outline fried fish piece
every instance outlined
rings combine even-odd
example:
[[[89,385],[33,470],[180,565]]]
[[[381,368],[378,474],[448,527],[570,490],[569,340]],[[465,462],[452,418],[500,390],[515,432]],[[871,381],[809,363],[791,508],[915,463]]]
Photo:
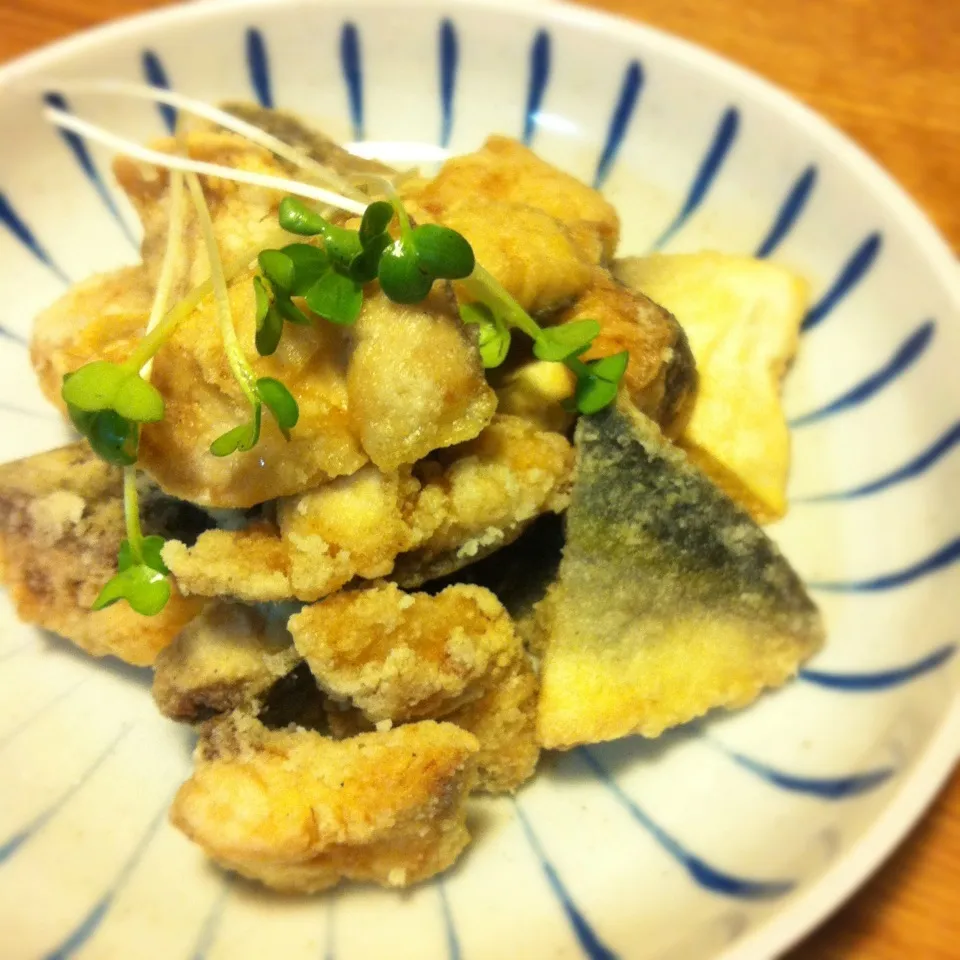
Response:
[[[174,584],[168,605],[157,616],[143,617],[122,601],[95,613],[90,608],[103,586],[116,571],[118,549],[125,534],[121,470],[99,460],[85,443],[79,443],[0,466],[0,573],[21,619],[59,634],[94,656],[112,655],[136,666],[147,666],[202,609],[205,601],[183,597]],[[190,536],[210,522],[191,505],[178,503],[160,495],[154,486],[144,484],[141,490],[143,528],[146,534]]]
[[[781,518],[787,510],[786,490],[790,459],[790,434],[780,400],[780,383],[797,349],[800,327],[808,306],[808,285],[803,279],[780,266],[755,258],[707,252],[695,254],[660,255],[622,260],[615,263],[615,273],[622,281],[656,299],[679,317],[699,369],[699,391],[680,441],[695,463],[761,523]]]
[[[213,714],[229,712],[238,707],[248,706],[294,669],[301,658],[282,622],[270,620],[253,608],[237,604],[213,602],[174,639],[159,655],[154,666],[153,697],[161,713],[171,719],[193,723],[208,719]]]
[[[564,224],[585,260],[592,263],[610,260],[617,246],[620,227],[616,210],[597,191],[542,159],[516,140],[500,136],[490,136],[479,151],[452,158],[445,163],[436,177],[425,184],[411,185],[403,196],[425,211],[430,218],[446,224],[446,217],[462,205],[478,201],[517,204],[539,209]]]
[[[556,317],[557,324],[591,318],[600,323],[600,332],[582,358],[586,361],[628,350],[629,360],[623,380],[630,398],[638,410],[657,422],[670,437],[675,436],[682,430],[691,410],[697,387],[696,365],[684,331],[672,314],[642,294],[629,289],[617,281],[605,271],[597,270],[594,275],[595,282],[570,308]]]
[[[825,635],[819,613],[786,560],[750,517],[689,463],[683,453],[665,440],[651,421],[623,404],[579,420],[576,436],[578,467],[566,523],[567,537],[558,582],[538,609],[548,641],[542,664],[538,730],[542,746],[561,749],[638,733],[650,738],[717,707],[743,707],[767,688],[782,685],[820,646]]]
[[[335,699],[356,705],[371,722],[402,722],[427,717],[441,717],[462,704],[480,697],[523,652],[507,614],[491,592],[475,586],[451,586],[438,595],[405,593],[392,583],[337,594],[292,616],[287,624],[299,652],[307,661],[321,688]]]
[[[307,730],[269,730],[253,717],[237,712],[204,726],[195,754],[195,772],[178,792],[171,809],[171,821],[220,865],[281,891],[317,892],[346,879],[403,887],[435,875],[452,864],[469,841],[464,803],[476,779],[477,738],[451,724],[426,721],[337,741]]]
[[[350,415],[367,456],[382,470],[389,471],[417,461],[432,451],[475,438],[490,421],[496,409],[496,395],[488,385],[472,332],[460,321],[452,300],[439,289],[421,304],[406,306],[394,303],[379,291],[367,297],[354,329],[355,341],[347,376]]]
[[[240,530],[214,530],[200,536],[192,547],[170,541],[163,550],[164,559],[185,592],[207,596],[227,596],[250,602],[270,602],[296,598],[310,603],[333,592],[357,577],[372,579],[391,575],[406,585],[413,585],[462,567],[513,539],[540,513],[565,509],[573,466],[573,450],[562,434],[541,430],[524,419],[497,415],[480,436],[418,465],[413,472],[405,469],[384,473],[371,466],[300,496],[279,501],[276,524],[260,521]]]

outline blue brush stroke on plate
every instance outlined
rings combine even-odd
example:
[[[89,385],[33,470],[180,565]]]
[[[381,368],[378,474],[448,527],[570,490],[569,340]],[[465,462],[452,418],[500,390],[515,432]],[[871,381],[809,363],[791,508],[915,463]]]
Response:
[[[233,883],[232,876],[227,876],[224,880],[222,887],[215,898],[202,924],[191,953],[191,960],[205,960],[207,954],[215,939]]]
[[[725,896],[753,900],[767,900],[780,897],[790,892],[796,885],[791,881],[759,881],[740,877],[718,870],[687,850],[648,816],[622,789],[589,749],[579,748],[578,753],[598,778],[613,794],[637,822],[641,824],[663,849],[673,856],[694,880],[705,889]]]
[[[10,329],[5,326],[0,326],[0,339],[4,339],[12,342],[24,347],[28,346],[28,340],[21,335]]]
[[[875,494],[898,484],[915,478],[921,475],[945,456],[960,442],[960,422],[958,422],[918,455],[903,465],[871,481],[845,490],[829,493],[791,498],[793,503],[814,503],[850,500]]]
[[[943,546],[927,557],[901,570],[871,578],[849,581],[821,581],[807,582],[808,589],[836,593],[852,592],[856,593],[875,592],[904,586],[953,564],[960,558],[960,538],[956,538]]]
[[[918,660],[902,666],[874,672],[832,672],[806,668],[800,671],[799,676],[806,682],[832,690],[855,693],[884,691],[903,685],[932,672],[945,665],[956,654],[957,644],[947,644]]]
[[[83,677],[68,686],[43,704],[34,712],[0,735],[0,748],[4,747],[48,711],[72,694],[90,678]]]
[[[793,792],[806,794],[827,800],[842,800],[857,796],[877,788],[890,779],[897,772],[892,768],[885,768],[839,777],[803,777],[785,772],[759,762],[742,754],[720,747],[728,756],[742,767],[756,774],[774,786]]]
[[[594,178],[594,187],[598,189],[602,188],[618,155],[630,124],[642,89],[644,78],[643,70],[639,61],[633,60],[625,72],[619,97],[612,115],[604,147],[597,166]]]
[[[454,111],[454,100],[458,68],[459,56],[458,40],[455,26],[448,17],[441,22],[439,37],[440,99],[441,103],[441,123],[440,146],[448,147],[452,134]]]
[[[665,246],[699,208],[716,179],[737,137],[740,121],[739,111],[734,107],[729,107],[722,116],[718,124],[712,141],[695,177],[683,206],[672,223],[665,230],[654,244],[654,249],[660,249]]]
[[[110,756],[116,747],[133,726],[128,723],[122,726],[118,733],[73,784],[48,807],[38,815],[24,828],[0,844],[0,864],[2,864],[15,854],[18,849],[52,819],[64,806],[89,780],[106,759]]]
[[[154,51],[147,49],[142,52],[142,67],[145,78],[150,85],[163,90],[170,90],[170,85],[168,75],[159,57]],[[177,112],[175,108],[166,103],[157,103],[156,106],[169,133],[174,133],[177,120]]]
[[[447,945],[447,953],[449,960],[461,960],[461,948],[445,887],[442,881],[438,880],[436,884],[443,921]]]
[[[519,821],[529,843],[538,859],[551,888],[561,905],[585,954],[592,960],[617,960],[617,955],[604,945],[573,901],[565,887],[556,869],[549,861],[527,817],[523,812],[519,804],[515,801],[515,808]]]
[[[256,97],[261,106],[270,109],[274,108],[274,101],[271,84],[269,60],[265,41],[260,30],[253,28],[249,28],[246,33],[246,54],[249,77]]]
[[[882,247],[882,237],[880,233],[875,232],[868,235],[842,268],[838,276],[816,304],[808,312],[801,326],[801,331],[808,331],[822,322],[837,305],[864,277],[872,267]]]
[[[81,950],[96,932],[116,897],[139,862],[148,845],[155,835],[160,825],[164,822],[170,797],[166,796],[163,803],[138,841],[131,854],[121,868],[112,885],[84,918],[56,949],[46,955],[46,960],[67,960]]]
[[[355,23],[349,22],[343,25],[340,40],[340,53],[341,67],[347,88],[354,141],[365,140],[365,130],[363,92],[363,79],[359,33]]]
[[[58,132],[73,154],[77,162],[93,187],[132,245],[137,246],[137,241],[132,231],[120,212],[113,197],[95,165],[84,141],[80,136],[71,131],[59,129]],[[49,106],[67,112],[71,112],[68,103],[60,93],[49,92],[44,95],[44,101]]]
[[[67,275],[53,260],[47,251],[40,243],[27,224],[12,206],[4,193],[0,191],[0,221],[17,240],[40,262],[49,269],[65,284],[70,284],[71,280]]]
[[[794,429],[816,423],[828,417],[863,404],[892,383],[912,366],[923,354],[930,344],[937,326],[933,320],[926,320],[899,346],[891,359],[880,368],[837,398],[818,408],[789,421],[789,426]]]
[[[537,125],[537,116],[541,108],[545,92],[549,81],[551,65],[551,42],[549,34],[541,29],[535,36],[530,52],[530,62],[522,141],[527,146],[531,145]]]
[[[768,233],[757,249],[755,256],[759,258],[766,258],[776,250],[793,228],[804,210],[817,180],[818,172],[816,166],[812,165],[807,167],[795,182],[790,192],[783,202]]]

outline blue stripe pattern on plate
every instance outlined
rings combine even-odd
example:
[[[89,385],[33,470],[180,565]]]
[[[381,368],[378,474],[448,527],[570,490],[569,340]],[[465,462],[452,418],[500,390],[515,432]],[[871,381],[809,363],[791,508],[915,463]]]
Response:
[[[602,188],[618,155],[633,115],[643,86],[644,76],[641,64],[634,59],[626,69],[617,103],[612,115],[604,147],[597,166],[594,178],[594,187],[598,189]]]
[[[804,210],[817,179],[818,172],[816,167],[811,165],[797,178],[790,192],[783,202],[767,235],[758,248],[754,256],[765,259],[772,254],[788,235]]]
[[[808,312],[801,326],[801,331],[806,332],[821,323],[864,277],[872,267],[882,247],[882,237],[879,232],[869,234],[841,269],[837,277],[820,299]]]
[[[523,126],[523,143],[527,146],[531,145],[537,125],[537,116],[540,111],[547,86],[549,82],[551,67],[551,42],[549,34],[541,29],[536,35],[531,47],[527,95]]]
[[[246,57],[250,82],[259,103],[262,107],[273,109],[274,103],[270,75],[269,59],[265,41],[260,30],[253,28],[249,28],[246,33]]]
[[[664,247],[686,223],[702,204],[706,196],[717,177],[737,137],[740,120],[739,111],[734,107],[729,107],[722,116],[718,124],[711,143],[694,179],[685,201],[675,219],[663,232],[654,245],[654,249],[658,250]]]
[[[86,783],[113,751],[120,742],[132,728],[132,723],[123,724],[118,733],[73,784],[49,806],[32,820],[28,825],[0,844],[0,865],[12,857],[21,846],[47,824]]]
[[[582,747],[577,751],[601,783],[605,785],[638,823],[643,826],[665,851],[672,855],[695,881],[702,887],[712,892],[731,897],[754,900],[763,900],[777,898],[791,891],[795,886],[794,881],[760,881],[740,877],[718,870],[687,850],[675,839],[650,818],[622,789],[589,749]]]
[[[862,580],[842,581],[816,581],[807,583],[808,589],[835,593],[852,592],[856,593],[880,591],[904,586],[951,565],[960,558],[960,538],[956,538],[943,546],[927,557],[907,567],[893,572]]]
[[[833,672],[807,668],[800,671],[799,676],[806,682],[832,690],[857,693],[870,693],[883,691],[903,685],[937,670],[949,662],[956,652],[957,648],[956,644],[947,644],[918,660],[898,667],[872,672]]]
[[[4,339],[13,342],[20,346],[24,347],[28,346],[28,342],[26,338],[7,327],[0,325],[0,339]]]
[[[170,85],[168,75],[159,57],[154,51],[147,49],[142,52],[142,67],[145,78],[150,85],[163,90],[170,90]],[[169,104],[161,103],[155,104],[169,133],[174,133],[177,120],[177,110]]]
[[[223,883],[201,925],[191,955],[191,960],[204,960],[215,939],[233,883],[233,875],[227,875],[224,879]]]
[[[518,819],[529,843],[539,861],[548,882],[568,919],[580,945],[589,960],[616,960],[617,956],[602,943],[593,929],[571,898],[554,866],[549,861],[527,817],[522,810],[519,803],[515,801],[515,808]]]
[[[842,800],[857,796],[875,789],[888,781],[897,772],[892,768],[885,768],[837,777],[808,777],[791,774],[761,763],[740,753],[720,747],[728,756],[742,767],[759,776],[769,783],[779,788],[793,792],[805,794],[828,800]]]
[[[121,868],[113,884],[86,916],[59,946],[47,955],[46,960],[67,960],[83,948],[97,930],[112,905],[114,899],[136,867],[146,849],[164,820],[170,798],[168,794],[146,830]]]
[[[113,197],[95,165],[83,139],[74,132],[60,129],[58,133],[70,149],[81,169],[132,245],[137,246],[136,238],[120,212]],[[56,92],[44,93],[44,100],[48,106],[67,112],[71,112],[68,102],[62,95]]]
[[[888,362],[837,398],[820,407],[789,421],[789,426],[794,429],[816,423],[828,417],[863,404],[892,383],[912,366],[923,354],[930,344],[935,331],[935,320],[926,320],[901,344]]]
[[[50,270],[65,284],[70,284],[71,280],[65,272],[55,263],[47,251],[40,243],[25,221],[12,206],[4,193],[0,191],[0,220],[10,233],[39,261]]]
[[[960,440],[960,422],[957,422],[927,448],[905,464],[873,480],[845,490],[829,493],[791,498],[793,503],[814,503],[849,500],[876,494],[898,484],[918,477],[950,452]]]
[[[440,146],[448,147],[452,134],[454,111],[454,101],[459,59],[459,44],[455,26],[450,19],[445,19],[441,22],[439,34],[439,58],[441,117]]]
[[[444,927],[447,946],[447,952],[449,960],[461,960],[461,949],[455,926],[451,908],[443,880],[438,878],[436,885]]]
[[[59,692],[43,704],[36,710],[11,728],[0,735],[0,748],[4,747],[52,708],[74,693],[80,687],[90,679],[89,677],[82,677]]]
[[[365,139],[364,107],[363,98],[363,79],[360,42],[358,30],[353,22],[343,24],[340,40],[340,58],[342,70],[347,89],[354,140],[359,141]]]

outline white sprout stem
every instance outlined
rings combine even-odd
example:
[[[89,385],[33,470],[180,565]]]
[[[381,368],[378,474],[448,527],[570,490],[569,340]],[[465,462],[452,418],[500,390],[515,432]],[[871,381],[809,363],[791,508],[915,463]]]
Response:
[[[151,333],[166,315],[177,263],[177,256],[182,245],[184,175],[178,171],[173,171],[170,180],[168,226],[166,245],[157,286],[145,334]],[[152,372],[153,356],[142,367],[140,373],[145,380],[149,380]]]
[[[194,203],[201,232],[208,256],[215,305],[228,362],[232,372],[245,396],[255,408],[259,402],[255,375],[246,360],[236,334],[232,319],[226,278],[208,206],[197,175],[191,172],[187,177],[187,185]]]
[[[54,84],[58,90],[69,92],[120,95],[165,104],[184,112],[212,122],[245,138],[306,171],[340,191],[353,193],[355,199],[360,196],[345,180],[301,151],[258,127],[210,104],[165,89],[119,81],[105,80],[89,81],[70,81]]]
[[[123,476],[124,512],[127,537],[131,551],[136,559],[142,563],[143,557],[142,550],[143,538],[139,515],[138,492],[136,482],[136,465],[124,466]]]
[[[57,126],[99,143],[136,160],[165,169],[224,179],[307,198],[361,216],[368,205],[320,187],[288,179],[191,159],[147,148],[96,125],[57,108],[46,107],[43,112],[46,119]]]

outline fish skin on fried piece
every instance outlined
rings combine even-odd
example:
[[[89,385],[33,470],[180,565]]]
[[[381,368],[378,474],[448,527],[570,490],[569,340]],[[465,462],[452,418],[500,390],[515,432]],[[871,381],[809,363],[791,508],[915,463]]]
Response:
[[[619,405],[580,420],[576,433],[578,468],[566,521],[567,539],[558,581],[537,610],[547,643],[542,664],[538,732],[543,747],[564,749],[638,733],[650,738],[718,707],[745,707],[765,688],[780,686],[819,648],[825,636],[820,616],[796,573],[754,521],[687,461],[683,453],[665,441],[654,424],[621,401]]]
[[[151,666],[159,652],[204,608],[204,599],[183,597],[173,583],[170,600],[159,614],[149,617],[138,614],[123,601],[96,612],[90,609],[103,586],[115,573],[119,546],[126,534],[123,509],[122,471],[99,460],[85,443],[78,443],[0,466],[0,575],[21,620],[56,632],[93,656],[112,655],[135,666]],[[145,534],[173,534],[190,539],[212,522],[194,506],[163,496],[152,483],[141,483],[142,520]]]
[[[346,879],[402,888],[436,874],[453,864],[468,842],[465,801],[476,779],[477,738],[452,724],[426,721],[337,741],[304,729],[270,730],[253,717],[238,711],[204,725],[195,753],[195,771],[177,793],[171,811],[171,821],[220,865],[278,890],[309,893],[324,890]]]

